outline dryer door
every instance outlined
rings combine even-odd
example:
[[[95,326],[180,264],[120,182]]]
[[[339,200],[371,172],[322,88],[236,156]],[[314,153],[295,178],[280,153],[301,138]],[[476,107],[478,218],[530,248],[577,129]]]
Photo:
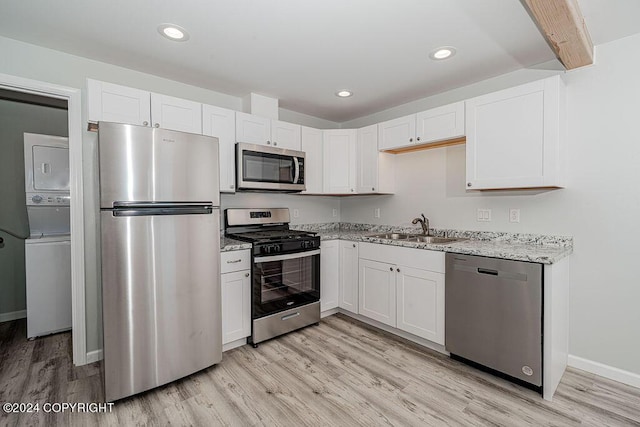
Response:
[[[69,191],[69,154],[67,148],[34,145],[32,148],[33,152],[33,171],[34,189],[37,191]]]

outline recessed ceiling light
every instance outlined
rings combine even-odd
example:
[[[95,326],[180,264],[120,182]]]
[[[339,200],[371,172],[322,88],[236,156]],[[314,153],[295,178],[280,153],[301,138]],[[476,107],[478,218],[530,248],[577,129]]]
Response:
[[[352,96],[353,94],[351,91],[347,90],[343,90],[336,92],[336,94],[335,95],[339,97],[344,98]]]
[[[158,32],[163,36],[173,41],[185,41],[189,39],[189,35],[187,31],[183,28],[175,24],[165,23],[158,26]]]
[[[440,47],[430,52],[429,57],[434,60],[443,60],[451,57],[455,55],[456,51],[457,50],[453,47],[449,46],[443,46],[445,47]]]

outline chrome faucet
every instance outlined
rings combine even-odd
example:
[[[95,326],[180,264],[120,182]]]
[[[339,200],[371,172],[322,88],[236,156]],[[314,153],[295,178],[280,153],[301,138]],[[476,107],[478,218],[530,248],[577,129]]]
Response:
[[[424,216],[424,214],[420,214],[422,218],[415,218],[412,220],[412,224],[416,225],[414,224],[420,223],[423,230],[423,234],[426,236],[430,236],[429,229],[429,219]]]

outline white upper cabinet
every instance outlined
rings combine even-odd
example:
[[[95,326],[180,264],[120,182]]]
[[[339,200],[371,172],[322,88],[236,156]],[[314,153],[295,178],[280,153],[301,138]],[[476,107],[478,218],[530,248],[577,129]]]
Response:
[[[371,125],[357,130],[357,145],[356,149],[357,161],[357,179],[356,192],[361,194],[372,193],[393,193],[395,181],[394,156],[387,153],[382,153],[378,151],[378,125]]]
[[[88,104],[88,121],[96,123],[102,121],[149,126],[151,122],[150,109],[150,92],[104,82],[89,79],[87,80],[88,92],[87,98]]]
[[[271,124],[271,141],[272,145],[281,148],[301,151],[301,127],[302,126],[272,119]]]
[[[236,112],[236,142],[273,146],[284,149],[301,150],[301,126],[289,123],[240,112]]]
[[[559,187],[563,186],[564,153],[565,93],[564,84],[559,75],[549,78],[471,99],[466,102],[466,165],[467,189],[493,189]]]
[[[153,127],[193,133],[202,134],[202,104],[191,101],[169,96],[153,93],[151,93],[151,115]]]
[[[323,131],[323,159],[324,169],[323,174],[324,186],[324,193],[333,194],[355,194],[356,190],[356,137],[357,133],[355,129],[347,129],[343,130],[327,130]]]
[[[220,192],[235,192],[235,111],[219,107],[207,105],[203,105],[202,110],[202,123],[204,135],[217,137],[219,141]]]
[[[305,152],[305,185],[306,189],[304,193],[315,194],[319,194],[323,192],[323,132],[322,130],[301,126],[301,151]]]
[[[416,115],[416,144],[426,144],[465,136],[465,125],[464,102],[459,102],[421,112]]]
[[[198,134],[202,134],[202,104],[195,102],[118,85],[87,79],[88,95],[88,122],[95,122],[104,121],[155,127]]]
[[[236,112],[236,141],[238,142],[263,145],[271,145],[271,119],[240,112]]]
[[[464,102],[458,102],[396,119],[384,122],[378,124],[379,134],[379,150],[387,150],[410,147],[416,145],[424,145],[461,137],[465,135]]]
[[[416,114],[411,115],[383,122],[378,124],[378,128],[379,138],[378,142],[380,150],[385,150],[409,146],[415,144],[416,132]]]

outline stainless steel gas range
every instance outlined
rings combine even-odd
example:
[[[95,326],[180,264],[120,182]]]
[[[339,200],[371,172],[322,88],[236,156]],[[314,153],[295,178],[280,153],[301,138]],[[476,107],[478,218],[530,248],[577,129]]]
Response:
[[[320,322],[320,238],[314,233],[289,229],[290,216],[288,208],[269,208],[267,209],[225,209],[226,236],[252,243],[252,333],[248,341],[256,348],[258,343],[294,330]]]

